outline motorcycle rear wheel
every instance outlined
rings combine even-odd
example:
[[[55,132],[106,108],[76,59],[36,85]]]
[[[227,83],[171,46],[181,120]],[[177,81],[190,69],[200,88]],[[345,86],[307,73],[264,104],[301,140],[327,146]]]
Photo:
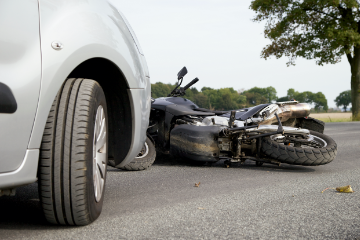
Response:
[[[268,157],[276,160],[280,162],[295,165],[312,166],[323,165],[329,163],[335,159],[337,152],[337,145],[333,139],[328,136],[318,132],[314,131],[310,131],[310,136],[315,140],[313,146],[309,146],[308,144],[300,144],[300,146],[290,146],[283,143],[278,142],[270,137],[266,137],[262,139],[261,146],[261,152]]]

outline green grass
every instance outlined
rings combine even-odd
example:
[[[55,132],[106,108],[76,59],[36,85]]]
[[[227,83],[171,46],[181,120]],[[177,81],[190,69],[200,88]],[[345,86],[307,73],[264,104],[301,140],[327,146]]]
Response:
[[[351,122],[352,120],[351,116],[350,118],[333,118],[327,117],[329,118],[316,118],[324,122]]]

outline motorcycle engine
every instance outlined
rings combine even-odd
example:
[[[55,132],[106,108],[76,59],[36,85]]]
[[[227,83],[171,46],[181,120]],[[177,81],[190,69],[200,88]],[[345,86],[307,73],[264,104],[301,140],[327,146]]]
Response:
[[[203,126],[219,125],[222,126],[229,126],[229,118],[218,116],[210,116],[205,118],[204,118],[202,122]],[[235,120],[234,122],[234,126],[237,127],[242,127],[244,126],[244,122],[242,121]]]

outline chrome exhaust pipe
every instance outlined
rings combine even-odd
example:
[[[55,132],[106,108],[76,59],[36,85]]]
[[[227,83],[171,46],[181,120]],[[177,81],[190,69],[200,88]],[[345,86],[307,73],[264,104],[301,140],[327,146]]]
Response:
[[[270,114],[270,115],[264,118],[265,119],[258,124],[263,125],[270,125],[277,122],[276,115],[275,117],[275,112],[277,113],[281,120],[281,122],[284,122],[292,118],[300,118],[309,116],[310,112],[310,105],[306,103],[302,103],[292,104],[287,103],[285,104],[273,104],[269,106]],[[265,108],[262,112],[266,112]],[[271,112],[272,109],[276,111]]]
[[[291,118],[298,118],[305,117],[309,116],[310,112],[310,105],[306,103],[299,103],[295,105],[288,105],[280,106],[280,108],[282,112],[282,119],[286,119],[283,121],[285,121]]]

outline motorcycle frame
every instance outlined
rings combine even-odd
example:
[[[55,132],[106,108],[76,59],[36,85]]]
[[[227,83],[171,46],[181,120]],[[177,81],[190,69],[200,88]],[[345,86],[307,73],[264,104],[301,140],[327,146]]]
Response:
[[[286,122],[291,118],[298,116],[305,116],[310,109],[306,109],[306,105],[298,104],[295,102],[286,102],[284,103],[270,104],[266,107],[261,109],[253,114],[263,121],[258,121],[253,117],[244,121],[246,126],[242,127],[226,127],[224,126],[219,134],[219,139],[218,143],[219,149],[218,158],[229,158],[233,161],[239,161],[243,158],[249,158],[248,154],[244,155],[245,152],[249,152],[254,156],[259,152],[261,139],[260,138],[278,134],[301,135],[305,136],[309,134],[309,130],[290,127],[282,126],[282,120]],[[163,152],[168,153],[170,149],[170,131],[180,124],[195,124],[194,119],[197,117],[186,115],[178,115],[174,112],[164,111],[166,109],[152,108],[150,119],[150,126],[148,130],[149,135],[155,140],[157,149]],[[277,125],[263,125],[264,122],[269,123],[273,123],[275,118]],[[259,123],[256,125],[246,125],[248,124],[254,124],[255,121]],[[208,116],[211,114],[202,114],[204,116]],[[199,114],[199,112],[194,112],[195,114]],[[238,144],[240,138],[242,141]],[[302,111],[301,115],[298,111]],[[227,142],[227,146],[223,145]],[[205,151],[211,151],[210,149]]]

